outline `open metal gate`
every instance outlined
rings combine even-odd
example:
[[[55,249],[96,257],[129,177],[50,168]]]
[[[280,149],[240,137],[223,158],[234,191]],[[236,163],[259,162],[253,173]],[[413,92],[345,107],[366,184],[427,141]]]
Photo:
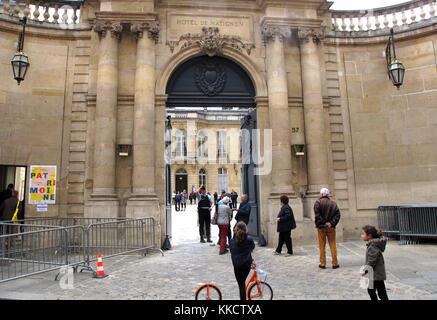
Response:
[[[259,207],[259,177],[255,173],[257,167],[258,159],[254,159],[257,155],[257,149],[259,145],[258,136],[254,131],[257,127],[257,119],[256,110],[251,112],[241,120],[241,134],[240,136],[241,140],[242,172],[241,178],[242,180],[242,194],[247,194],[248,196],[251,209],[248,227],[249,235],[256,239],[261,236],[261,225]]]

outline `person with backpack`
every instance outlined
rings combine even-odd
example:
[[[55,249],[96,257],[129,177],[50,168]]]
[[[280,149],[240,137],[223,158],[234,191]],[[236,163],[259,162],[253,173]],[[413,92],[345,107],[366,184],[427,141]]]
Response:
[[[255,248],[255,244],[252,238],[248,234],[248,229],[246,225],[242,220],[235,225],[234,230],[234,236],[231,240],[229,245],[231,254],[231,258],[234,269],[234,274],[238,284],[239,290],[240,300],[247,300],[245,287],[246,283],[246,279],[250,272],[253,259],[251,254]]]
[[[207,242],[212,242],[211,237],[211,212],[214,205],[214,202],[211,196],[206,193],[206,188],[202,185],[198,191],[199,195],[198,200],[198,210],[200,242],[205,243],[204,237],[206,234]]]

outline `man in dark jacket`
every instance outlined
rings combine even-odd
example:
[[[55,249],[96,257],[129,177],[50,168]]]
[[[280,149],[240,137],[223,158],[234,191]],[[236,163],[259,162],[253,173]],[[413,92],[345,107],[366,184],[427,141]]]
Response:
[[[250,216],[251,207],[249,203],[248,202],[248,196],[245,194],[243,194],[241,198],[241,202],[239,208],[240,209],[234,209],[232,210],[237,211],[235,218],[237,222],[242,221],[247,225],[248,225]]]
[[[281,209],[277,217],[277,230],[279,233],[279,240],[277,249],[274,252],[275,256],[281,254],[282,247],[285,242],[287,249],[287,254],[284,256],[290,256],[293,254],[291,234],[291,230],[296,228],[296,225],[293,212],[290,206],[288,205],[289,199],[285,194],[280,197]]]
[[[314,206],[315,218],[315,224],[318,231],[318,237],[320,257],[320,268],[325,269],[326,267],[326,253],[325,249],[326,245],[326,238],[328,241],[332,258],[332,263],[333,269],[339,268],[337,257],[336,238],[336,230],[335,228],[340,219],[340,212],[336,203],[329,198],[329,190],[323,187],[320,191],[320,198],[316,201]]]
[[[7,188],[8,189],[3,190],[0,194],[0,205],[7,199],[11,197],[12,197],[12,191],[14,190],[14,186],[13,184],[9,184]]]
[[[231,194],[231,198],[232,202],[231,208],[236,209],[237,207],[237,205],[238,193],[233,190],[232,190]]]
[[[4,201],[1,205],[0,208],[0,221],[8,221],[12,220],[14,214],[17,208],[18,201],[18,191],[13,190],[15,191],[12,191],[12,196]]]

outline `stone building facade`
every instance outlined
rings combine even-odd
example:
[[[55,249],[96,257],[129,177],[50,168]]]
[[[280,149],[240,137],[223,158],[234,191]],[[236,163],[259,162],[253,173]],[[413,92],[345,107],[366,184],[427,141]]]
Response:
[[[189,0],[115,0],[51,1],[52,10],[42,1],[16,1],[2,0],[0,6],[0,56],[4,72],[0,73],[0,165],[7,166],[57,165],[56,204],[50,205],[45,215],[56,216],[154,217],[158,244],[165,238],[165,178],[164,143],[168,81],[183,63],[200,56],[219,56],[232,62],[247,74],[253,85],[258,128],[263,142],[266,132],[271,132],[272,167],[269,174],[259,176],[259,208],[262,233],[271,246],[277,239],[275,219],[281,194],[288,194],[298,225],[292,237],[298,243],[315,241],[313,204],[322,186],[330,189],[342,212],[337,234],[339,239],[358,237],[362,224],[377,224],[376,209],[382,204],[435,202],[435,190],[437,186],[437,129],[436,9],[434,1],[410,1],[405,5],[368,12],[334,12],[326,0]],[[24,14],[29,16],[24,47],[32,64],[24,80],[19,87],[13,80],[9,62],[15,51],[20,26],[17,19]],[[394,22],[397,55],[406,67],[405,82],[398,91],[388,78],[384,53],[390,27]],[[26,216],[41,216],[34,205],[26,204]],[[118,151],[121,145],[129,146],[129,155],[121,158]],[[72,6],[67,16],[61,11],[62,5]],[[295,154],[304,145],[304,156]]]

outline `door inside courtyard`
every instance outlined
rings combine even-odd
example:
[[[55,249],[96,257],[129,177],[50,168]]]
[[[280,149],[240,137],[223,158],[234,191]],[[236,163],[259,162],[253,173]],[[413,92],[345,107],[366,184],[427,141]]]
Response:
[[[172,245],[189,242],[194,243],[200,242],[197,212],[198,189],[203,185],[214,201],[215,192],[219,201],[222,191],[231,194],[234,190],[238,195],[236,208],[238,208],[243,194],[248,194],[251,211],[248,227],[250,235],[256,238],[260,236],[259,184],[258,177],[254,175],[256,159],[250,155],[256,141],[252,137],[252,131],[257,128],[257,121],[254,86],[247,73],[236,63],[223,57],[205,55],[190,59],[178,66],[169,79],[166,89],[167,98],[166,109],[165,157],[166,162],[166,233]],[[211,225],[211,239],[216,243],[218,239],[218,226]],[[183,193],[185,205],[175,200],[177,193]],[[218,207],[214,206],[211,213],[211,218]],[[233,218],[231,228],[236,224]]]

